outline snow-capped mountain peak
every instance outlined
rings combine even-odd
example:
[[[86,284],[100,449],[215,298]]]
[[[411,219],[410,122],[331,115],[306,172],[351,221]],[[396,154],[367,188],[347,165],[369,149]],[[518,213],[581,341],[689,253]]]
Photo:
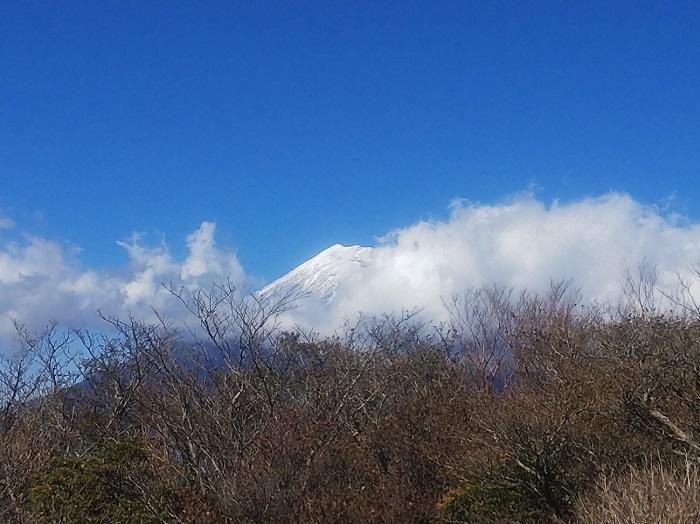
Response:
[[[372,253],[372,248],[354,245],[346,246],[336,244],[321,252],[265,287],[260,292],[260,296],[268,296],[291,289],[305,296],[318,299],[327,304],[331,302],[335,296],[338,284],[368,266]]]

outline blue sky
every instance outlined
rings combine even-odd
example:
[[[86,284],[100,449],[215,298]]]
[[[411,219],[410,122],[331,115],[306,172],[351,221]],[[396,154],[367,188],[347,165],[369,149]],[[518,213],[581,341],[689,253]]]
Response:
[[[10,217],[21,230],[81,246],[80,261],[91,268],[123,264],[127,255],[114,243],[136,231],[165,236],[175,252],[204,219],[216,221],[218,243],[234,247],[246,271],[272,279],[332,242],[372,244],[377,236],[427,217],[444,217],[453,197],[492,203],[534,184],[541,199],[571,201],[616,189],[650,205],[674,196],[673,207],[694,219],[700,217],[700,7],[690,2],[245,2],[26,2],[3,2],[0,8],[0,216]]]

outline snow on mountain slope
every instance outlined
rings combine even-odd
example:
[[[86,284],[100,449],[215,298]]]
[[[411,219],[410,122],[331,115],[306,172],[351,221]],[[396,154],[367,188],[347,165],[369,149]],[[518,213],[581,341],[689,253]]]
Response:
[[[372,254],[372,248],[360,246],[346,246],[335,244],[300,265],[285,275],[260,290],[259,295],[263,297],[285,292],[287,290],[293,289],[303,297],[315,299],[327,304],[332,302],[339,284],[369,265]]]

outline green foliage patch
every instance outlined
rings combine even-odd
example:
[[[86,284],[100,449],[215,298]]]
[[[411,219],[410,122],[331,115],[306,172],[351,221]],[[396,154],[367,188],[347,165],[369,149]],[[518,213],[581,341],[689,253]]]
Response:
[[[481,523],[497,523],[501,524],[512,523],[532,523],[546,521],[546,515],[543,510],[529,494],[517,486],[490,480],[471,483],[449,493],[441,505],[441,517],[448,522]]]
[[[41,522],[56,522],[57,516],[61,522],[108,523],[122,523],[139,522],[143,523],[162,522],[165,518],[151,508],[144,495],[143,484],[144,480],[143,465],[147,458],[146,450],[137,442],[132,440],[104,442],[82,456],[61,459],[50,469],[34,478],[29,490],[30,505]]]

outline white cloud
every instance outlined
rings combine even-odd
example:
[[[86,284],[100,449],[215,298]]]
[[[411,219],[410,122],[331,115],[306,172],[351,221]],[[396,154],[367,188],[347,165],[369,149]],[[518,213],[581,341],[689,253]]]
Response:
[[[187,237],[187,244],[189,251],[189,255],[180,268],[181,279],[186,282],[196,282],[206,277],[210,280],[221,275],[227,275],[234,281],[238,282],[244,280],[244,271],[236,257],[217,248],[214,241],[215,224],[210,222],[202,222],[201,227]]]
[[[546,289],[550,282],[572,278],[586,299],[614,300],[620,295],[626,271],[644,261],[656,267],[660,286],[670,289],[677,285],[677,274],[687,274],[690,267],[700,261],[700,225],[653,207],[641,204],[625,194],[613,193],[599,197],[548,205],[527,194],[492,205],[455,202],[447,219],[424,221],[391,232],[381,239],[361,268],[340,281],[331,304],[310,301],[289,315],[288,320],[328,332],[361,311],[369,315],[421,307],[432,320],[444,319],[443,299],[468,288],[493,283],[538,291]],[[29,236],[9,241],[0,235],[0,340],[11,332],[10,317],[39,326],[50,318],[72,326],[94,323],[98,309],[110,314],[148,316],[153,306],[172,316],[181,311],[161,284],[167,281],[190,290],[229,278],[235,283],[242,283],[247,276],[233,252],[218,247],[214,240],[215,224],[206,222],[186,238],[187,256],[178,260],[165,243],[147,244],[138,234],[118,244],[129,254],[129,266],[113,272],[81,267],[77,250],[47,239]]]
[[[367,266],[339,285],[332,305],[311,304],[291,315],[293,321],[320,326],[336,326],[345,318],[353,318],[359,310],[369,315],[422,307],[427,317],[437,321],[445,315],[443,300],[470,287],[493,283],[543,292],[553,281],[572,279],[586,299],[614,300],[620,297],[626,272],[644,262],[656,267],[660,286],[670,290],[676,287],[678,274],[687,274],[690,267],[700,261],[700,223],[681,224],[677,216],[662,214],[656,207],[642,205],[626,194],[612,193],[596,198],[589,198],[566,204],[555,202],[548,206],[528,194],[494,205],[471,204],[460,202],[453,204],[449,218],[443,221],[424,221],[390,232],[374,250]]]
[[[152,306],[167,312],[173,311],[173,297],[163,288],[162,283],[193,289],[229,278],[235,283],[242,283],[245,278],[242,268],[234,253],[216,246],[214,242],[215,223],[203,222],[199,229],[187,237],[188,254],[184,260],[176,260],[164,242],[154,246],[144,245],[141,235],[134,235],[128,240],[117,243],[126,250],[129,257],[128,267],[118,271],[98,271],[82,268],[77,256],[77,249],[67,247],[57,242],[32,236],[26,236],[18,240],[0,241],[0,341],[12,334],[11,318],[37,328],[50,319],[73,326],[91,325],[96,321],[98,308],[108,314],[123,315],[129,313],[139,316],[150,316]]]

